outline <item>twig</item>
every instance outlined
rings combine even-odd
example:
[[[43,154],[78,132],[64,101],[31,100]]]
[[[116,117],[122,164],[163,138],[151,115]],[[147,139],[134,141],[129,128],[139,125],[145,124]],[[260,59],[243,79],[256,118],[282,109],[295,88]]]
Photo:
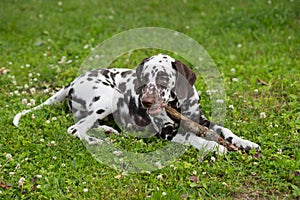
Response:
[[[183,127],[187,129],[191,132],[199,136],[211,141],[215,141],[220,144],[224,146],[230,151],[237,151],[240,149],[239,148],[235,146],[220,136],[215,132],[203,126],[184,116],[173,108],[169,106],[166,106],[165,108],[167,112],[168,113],[177,120],[180,120],[181,125],[183,125]]]

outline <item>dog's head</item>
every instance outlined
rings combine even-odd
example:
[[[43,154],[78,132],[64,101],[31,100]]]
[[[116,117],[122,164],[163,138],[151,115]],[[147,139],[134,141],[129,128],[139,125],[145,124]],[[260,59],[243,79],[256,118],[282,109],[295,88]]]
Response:
[[[195,73],[189,68],[181,62],[167,55],[160,54],[149,58],[145,58],[138,67],[136,71],[137,79],[138,81],[135,87],[135,89],[140,98],[140,100],[144,108],[147,109],[147,113],[153,116],[160,114],[163,107],[169,104],[168,103],[177,99],[183,99],[187,97],[196,79]]]

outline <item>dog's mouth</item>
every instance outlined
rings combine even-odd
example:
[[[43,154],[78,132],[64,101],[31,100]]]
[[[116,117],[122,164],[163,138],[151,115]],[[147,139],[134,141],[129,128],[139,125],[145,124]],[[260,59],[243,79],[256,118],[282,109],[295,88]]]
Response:
[[[163,102],[159,103],[151,104],[143,103],[143,105],[149,115],[154,116],[155,116],[161,113],[162,109],[167,106],[167,103],[166,102]]]
[[[154,105],[148,108],[147,107],[147,112],[148,114],[153,116],[156,115],[160,114],[163,107],[164,107],[163,104],[165,103],[163,103],[159,105]]]

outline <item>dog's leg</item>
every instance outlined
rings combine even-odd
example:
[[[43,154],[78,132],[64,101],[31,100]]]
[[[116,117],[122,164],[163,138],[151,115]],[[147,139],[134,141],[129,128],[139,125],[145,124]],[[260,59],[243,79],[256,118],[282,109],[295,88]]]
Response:
[[[223,146],[214,141],[209,141],[199,137],[192,133],[188,133],[182,134],[179,133],[170,141],[178,143],[191,145],[200,151],[205,152],[203,153],[215,152],[221,155],[223,155],[227,153],[227,149]]]
[[[112,133],[110,132],[118,133],[116,130],[108,126],[102,125],[103,126],[98,125],[98,120],[101,120],[108,116],[108,115],[112,113],[112,109],[109,109],[102,105],[109,105],[109,102],[106,102],[98,101],[96,105],[93,107],[97,108],[97,110],[91,111],[86,117],[81,119],[73,125],[72,126],[68,128],[68,133],[78,137],[78,138],[86,140],[89,144],[95,144],[103,142],[97,138],[88,135],[88,131],[102,130],[107,133]],[[93,130],[91,129],[96,128]]]
[[[226,140],[233,144],[239,148],[243,149],[247,151],[250,151],[251,149],[255,149],[259,151],[260,150],[260,146],[259,145],[248,140],[243,139],[239,137],[233,133],[232,132],[232,131],[227,128],[221,127],[223,126],[213,125],[212,129],[216,132],[222,137]]]
[[[205,118],[206,117],[202,115],[201,114],[199,123],[204,126],[209,127],[207,128],[211,129],[216,132],[222,137],[226,140],[233,144],[239,148],[243,149],[247,151],[251,150],[252,149],[260,150],[260,146],[259,145],[248,140],[243,139],[232,133],[232,131],[227,128],[221,127],[223,126],[216,125]]]

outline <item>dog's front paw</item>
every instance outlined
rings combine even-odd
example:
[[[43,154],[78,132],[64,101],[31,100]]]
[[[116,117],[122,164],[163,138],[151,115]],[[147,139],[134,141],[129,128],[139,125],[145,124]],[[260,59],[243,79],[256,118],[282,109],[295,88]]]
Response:
[[[256,149],[256,151],[260,152],[261,150],[260,146],[257,144],[248,140],[240,139],[236,141],[235,142],[234,144],[238,147],[248,152],[249,151],[253,149]]]
[[[223,127],[218,129],[217,128],[217,132],[219,131],[222,136],[223,137],[229,142],[239,148],[248,152],[249,151],[252,149],[257,149],[255,150],[259,151],[261,150],[259,145],[255,143],[248,140],[243,139],[239,137],[232,133],[229,129]]]

